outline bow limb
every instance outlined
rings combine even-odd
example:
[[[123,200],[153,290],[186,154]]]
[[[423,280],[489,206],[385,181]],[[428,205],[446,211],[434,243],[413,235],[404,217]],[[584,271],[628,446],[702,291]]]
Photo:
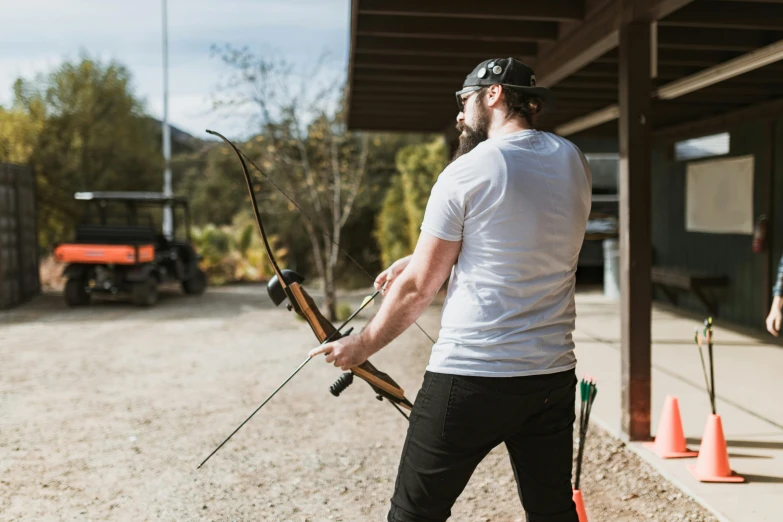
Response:
[[[253,185],[243,157],[238,148],[228,139],[215,131],[207,130],[207,132],[219,137],[229,145],[235,153],[241,164],[253,207],[257,225],[263,239],[264,246],[278,280],[286,295],[293,309],[308,322],[319,341],[323,343],[326,339],[335,340],[339,338],[335,328],[319,311],[314,301],[297,282],[289,283],[283,276],[266,235]]]
[[[207,133],[217,136],[230,146],[240,161],[255,215],[258,228],[261,234],[266,251],[279,282],[295,312],[307,321],[320,343],[337,340],[342,336],[333,325],[320,311],[312,298],[299,283],[295,282],[290,283],[284,278],[275,258],[263,225],[258,203],[252,183],[243,155],[233,143],[221,134],[207,129]],[[360,365],[350,369],[353,374],[367,382],[379,396],[385,398],[394,404],[402,406],[410,410],[413,406],[404,395],[404,391],[389,375],[378,370],[368,360]]]
[[[329,239],[333,245],[363,273],[368,277],[370,281],[374,281],[375,277],[368,272],[360,263],[335,241],[335,239],[328,233],[323,225],[318,223],[309,216],[307,212],[268,175],[261,169],[249,158],[241,151],[239,151],[246,161],[252,166],[296,208],[300,211],[302,216],[314,226],[320,230],[323,236]],[[434,345],[436,341],[416,322],[413,323]]]
[[[239,159],[246,182],[248,190],[253,207],[257,225],[263,240],[264,246],[273,268],[276,275],[289,300],[293,301],[289,289],[287,282],[283,277],[280,269],[275,258],[263,225],[257,200],[246,164],[242,155],[236,146],[224,136],[212,130],[206,130],[207,133],[217,136],[229,145]]]

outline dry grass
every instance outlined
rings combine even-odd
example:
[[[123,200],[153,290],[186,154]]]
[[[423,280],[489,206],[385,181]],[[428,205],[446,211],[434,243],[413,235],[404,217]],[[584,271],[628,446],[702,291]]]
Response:
[[[39,268],[39,274],[42,291],[47,292],[62,292],[66,283],[66,279],[62,274],[65,264],[57,261],[53,255],[49,255],[40,261]]]

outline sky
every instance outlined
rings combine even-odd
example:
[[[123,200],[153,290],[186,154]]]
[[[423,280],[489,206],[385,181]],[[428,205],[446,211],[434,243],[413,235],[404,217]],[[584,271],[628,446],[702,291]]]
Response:
[[[350,0],[168,0],[169,78],[169,122],[199,138],[206,138],[205,129],[212,128],[228,135],[241,135],[250,132],[248,119],[237,115],[234,119],[211,110],[211,98],[222,76],[228,72],[216,57],[209,56],[212,44],[230,44],[235,47],[246,46],[257,54],[281,56],[304,67],[326,50],[332,58],[331,66],[344,76],[347,72]],[[51,71],[65,60],[78,60],[82,52],[106,61],[114,59],[126,66],[132,73],[134,94],[146,102],[147,113],[162,119],[163,103],[162,33],[162,0],[0,0],[0,105],[8,106],[12,100],[12,84],[17,77],[33,78],[36,73]]]

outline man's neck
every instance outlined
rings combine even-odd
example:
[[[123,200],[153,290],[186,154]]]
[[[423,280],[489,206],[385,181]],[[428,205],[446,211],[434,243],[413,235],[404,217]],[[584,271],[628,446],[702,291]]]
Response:
[[[516,118],[504,119],[498,118],[491,124],[487,134],[488,138],[493,138],[526,130],[532,129],[532,127],[528,125],[526,121],[521,118],[515,117]]]

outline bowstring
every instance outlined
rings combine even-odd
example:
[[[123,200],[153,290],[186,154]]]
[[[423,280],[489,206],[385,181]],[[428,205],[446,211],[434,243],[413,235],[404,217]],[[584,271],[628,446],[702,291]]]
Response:
[[[312,225],[317,227],[321,232],[325,236],[350,260],[369,278],[373,281],[376,279],[351,255],[325,231],[324,227],[319,224],[309,216],[307,212],[294,200],[269,176],[259,167],[242,151],[237,146],[236,150],[245,158],[245,160],[270,183],[292,204],[298,209],[301,213]],[[414,323],[423,334],[435,345],[435,341],[415,320]]]
[[[406,420],[409,420],[409,416],[402,411],[402,410],[395,402],[389,401],[400,413]]]

